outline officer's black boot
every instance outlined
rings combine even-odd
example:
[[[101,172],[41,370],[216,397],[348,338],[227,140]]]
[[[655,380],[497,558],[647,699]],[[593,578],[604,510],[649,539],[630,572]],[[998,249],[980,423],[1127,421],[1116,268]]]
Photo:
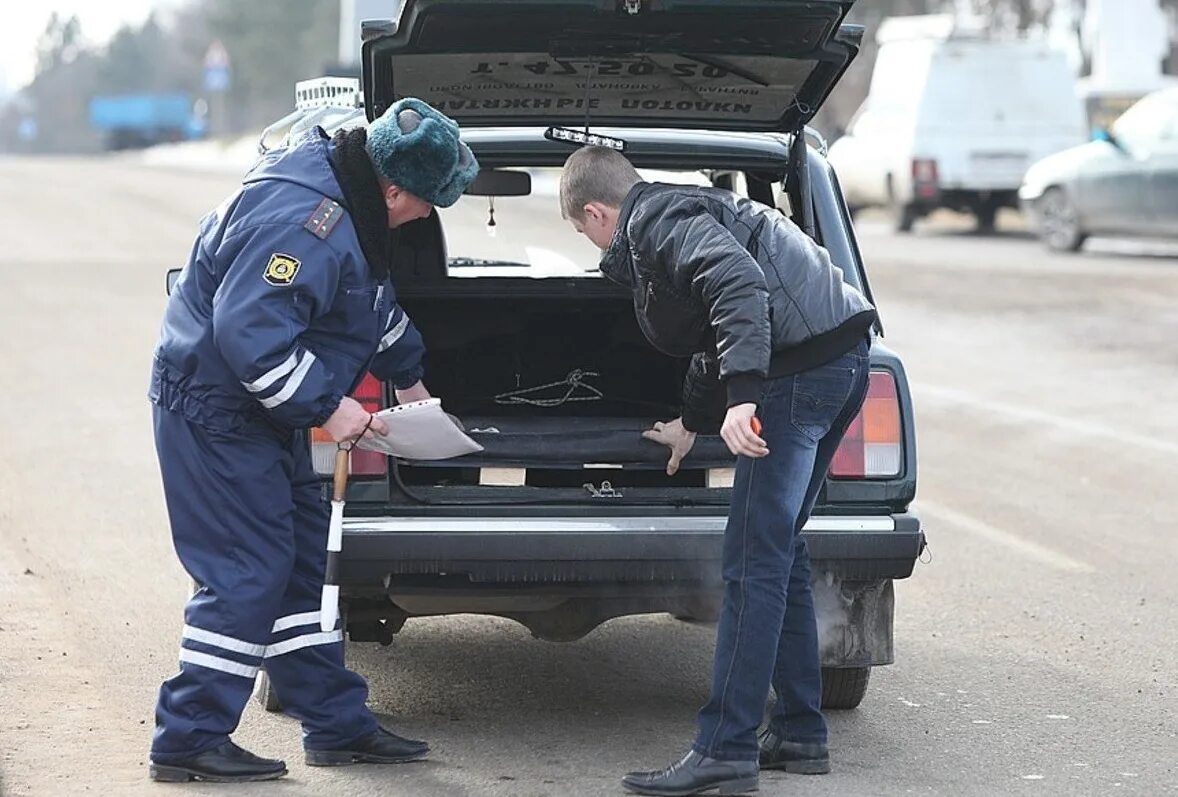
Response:
[[[426,742],[404,739],[382,728],[378,730],[351,743],[343,748],[327,750],[305,749],[305,763],[310,766],[337,766],[358,763],[377,763],[381,764],[404,763],[423,759],[428,755],[430,748]]]
[[[164,764],[151,762],[149,772],[152,780],[160,782],[186,782],[194,780],[217,782],[247,782],[277,779],[288,773],[284,761],[261,758],[243,749],[229,740],[222,745],[186,760]]]

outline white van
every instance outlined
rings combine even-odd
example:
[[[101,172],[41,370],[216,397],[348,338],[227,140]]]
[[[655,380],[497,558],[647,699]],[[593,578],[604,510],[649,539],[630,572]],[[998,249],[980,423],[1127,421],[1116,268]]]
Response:
[[[880,46],[867,99],[852,120],[848,134],[834,143],[828,155],[853,211],[866,206],[890,207],[897,230],[907,232],[918,218],[940,207],[974,213],[980,230],[992,230],[998,207],[1017,207],[1017,191],[1027,166],[1043,157],[1087,140],[1084,110],[1065,56],[1037,40],[997,38],[978,27],[964,25],[949,14],[885,19],[876,36]]]

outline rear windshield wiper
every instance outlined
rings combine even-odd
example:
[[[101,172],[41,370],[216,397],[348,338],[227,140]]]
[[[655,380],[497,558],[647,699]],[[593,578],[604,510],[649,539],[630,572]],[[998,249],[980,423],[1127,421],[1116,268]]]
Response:
[[[675,56],[686,58],[708,66],[724,70],[766,88],[770,85],[768,81],[756,74],[734,65],[722,59],[711,56],[707,56],[694,53],[676,52]]]

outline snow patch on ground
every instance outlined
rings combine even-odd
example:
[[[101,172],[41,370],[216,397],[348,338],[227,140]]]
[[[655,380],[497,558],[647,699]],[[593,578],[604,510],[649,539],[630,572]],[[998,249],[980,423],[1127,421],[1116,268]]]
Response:
[[[184,142],[160,145],[143,150],[141,156],[142,163],[149,166],[184,169],[198,171],[244,174],[258,159],[257,136],[251,135],[240,138]]]

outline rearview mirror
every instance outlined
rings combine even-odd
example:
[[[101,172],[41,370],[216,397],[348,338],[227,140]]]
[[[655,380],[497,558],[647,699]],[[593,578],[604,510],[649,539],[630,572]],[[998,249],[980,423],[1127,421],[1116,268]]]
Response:
[[[499,197],[510,196],[528,196],[531,191],[531,176],[528,172],[500,169],[481,169],[475,179],[465,191],[466,195]]]
[[[178,268],[168,270],[166,277],[166,294],[170,296],[175,285],[182,270]]]

